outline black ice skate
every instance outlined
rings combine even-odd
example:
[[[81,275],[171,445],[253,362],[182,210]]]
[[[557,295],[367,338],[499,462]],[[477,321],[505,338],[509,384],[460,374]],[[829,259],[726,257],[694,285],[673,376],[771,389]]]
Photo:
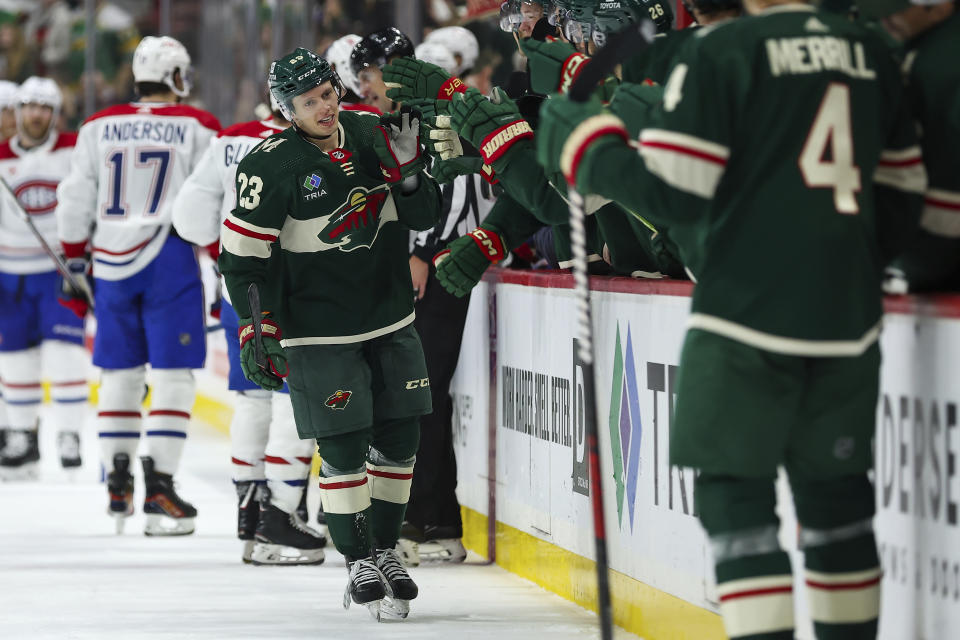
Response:
[[[343,607],[348,610],[352,602],[367,607],[370,614],[377,622],[381,621],[381,606],[387,596],[390,588],[386,578],[377,566],[374,558],[351,559],[347,557],[348,581],[343,598]]]
[[[379,549],[375,552],[376,566],[386,579],[388,587],[387,596],[381,606],[381,615],[388,618],[401,619],[406,618],[409,613],[409,602],[418,596],[418,587],[410,576],[395,549],[388,549]]]
[[[3,448],[0,452],[0,476],[5,480],[21,481],[26,480],[35,480],[38,476],[38,467],[39,456],[37,429],[22,430],[18,429],[7,429]]]
[[[295,512],[286,513],[270,502],[269,491],[264,490],[264,498],[262,502],[252,555],[252,562],[256,565],[310,565],[321,564],[325,558],[323,549],[326,545],[326,538],[308,527]]]
[[[235,483],[238,499],[238,513],[237,532],[238,538],[244,542],[242,557],[243,563],[250,563],[254,546],[254,537],[259,519],[262,485],[254,481],[241,481]]]
[[[109,498],[108,513],[115,518],[116,533],[122,535],[126,518],[133,514],[133,478],[129,470],[130,462],[128,454],[120,453],[113,456],[113,469],[107,476],[107,486]]]
[[[141,456],[146,488],[146,496],[144,504],[144,513],[148,516],[144,532],[148,536],[163,536],[186,535],[194,532],[197,511],[194,506],[181,498],[176,492],[172,475],[155,471],[153,457]]]
[[[307,503],[307,491],[305,486],[303,493],[302,492],[300,501],[295,512],[298,517],[305,523],[309,521],[309,515]]]
[[[82,462],[80,451],[80,440],[79,433],[75,431],[62,431],[58,433],[57,442],[61,465],[65,469],[73,469],[81,466]]]

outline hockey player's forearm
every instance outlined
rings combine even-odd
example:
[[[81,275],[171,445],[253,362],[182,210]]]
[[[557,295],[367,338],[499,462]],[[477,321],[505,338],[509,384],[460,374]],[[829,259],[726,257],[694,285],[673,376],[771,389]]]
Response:
[[[512,250],[521,245],[538,230],[547,225],[538,219],[527,209],[514,199],[508,193],[504,193],[498,198],[496,203],[488,214],[486,221],[498,228],[508,248]]]
[[[392,192],[396,203],[399,221],[408,228],[418,231],[430,229],[436,225],[441,214],[442,207],[440,190],[435,180],[423,174],[416,176],[419,182],[415,190],[408,193],[404,192],[402,188],[397,188]]]
[[[247,291],[250,285],[255,283],[263,295],[267,290],[267,273],[268,269],[266,260],[255,258],[242,258],[225,251],[218,257],[218,267],[223,277],[225,286],[230,295],[230,299],[239,317],[244,318],[250,317],[251,313],[247,299]]]

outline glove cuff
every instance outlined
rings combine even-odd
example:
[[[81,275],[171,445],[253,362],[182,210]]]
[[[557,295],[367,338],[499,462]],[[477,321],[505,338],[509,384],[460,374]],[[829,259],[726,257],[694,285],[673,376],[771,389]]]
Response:
[[[499,128],[488,134],[481,142],[479,150],[485,164],[490,165],[501,157],[514,144],[523,139],[531,139],[535,136],[533,130],[526,120],[518,119]]]
[[[576,185],[577,172],[581,161],[588,148],[600,137],[614,135],[626,142],[629,137],[623,121],[612,115],[604,114],[591,117],[580,123],[573,131],[567,139],[562,148],[560,156],[560,169],[570,185]]]
[[[64,255],[67,258],[85,258],[86,256],[87,241],[85,240],[81,242],[73,243],[62,241],[61,243]]]
[[[444,249],[436,254],[433,258],[432,262],[435,268],[439,266],[441,262],[447,258],[451,252],[449,249]]]
[[[262,329],[262,333],[263,337],[270,337],[276,340],[281,340],[282,334],[279,326],[272,319],[266,318],[261,321]],[[255,334],[252,319],[245,321],[248,323],[241,326],[238,330],[238,334],[241,348],[248,342],[253,339]]]
[[[485,257],[492,263],[497,263],[504,259],[506,252],[503,241],[499,233],[481,226],[471,231],[468,235],[477,245],[480,249]]]
[[[466,93],[467,87],[459,77],[451,76],[442,84],[437,93],[436,100],[441,100],[450,101],[454,93]]]
[[[482,164],[479,174],[488,184],[494,185],[499,183],[499,179],[496,174],[495,170],[488,164]]]
[[[586,64],[591,58],[579,52],[575,52],[568,57],[562,64],[560,76],[560,81],[556,91],[566,94],[576,79],[586,66]]]

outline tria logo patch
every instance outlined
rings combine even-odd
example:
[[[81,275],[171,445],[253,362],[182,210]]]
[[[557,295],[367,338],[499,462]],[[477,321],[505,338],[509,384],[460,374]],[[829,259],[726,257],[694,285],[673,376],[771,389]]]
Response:
[[[322,188],[323,177],[315,171],[310,174],[302,177],[300,181],[301,187],[301,191],[304,201],[308,201],[315,200],[327,194],[326,190]]]
[[[319,187],[322,181],[322,178],[314,173],[306,177],[303,185],[308,191],[312,191]]]
[[[348,390],[338,390],[325,400],[325,406],[334,410],[344,410],[352,396],[353,392]]]

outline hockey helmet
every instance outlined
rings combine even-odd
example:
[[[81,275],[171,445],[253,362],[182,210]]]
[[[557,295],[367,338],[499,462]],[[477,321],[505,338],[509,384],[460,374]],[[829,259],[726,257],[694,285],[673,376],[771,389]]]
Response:
[[[16,89],[16,105],[31,104],[39,104],[50,107],[57,113],[62,106],[62,94],[56,82],[52,79],[35,76],[30,76]]]
[[[456,70],[458,66],[452,53],[445,47],[438,43],[424,42],[417,46],[415,50],[415,57],[419,60],[425,61],[438,66],[451,75],[456,75]]]
[[[7,80],[0,80],[0,108],[15,108],[17,101],[18,84]]]
[[[325,52],[324,57],[339,76],[345,87],[358,95],[360,94],[360,87],[351,67],[351,55],[354,48],[362,39],[358,34],[348,34],[334,41]]]
[[[433,30],[425,39],[425,43],[434,43],[442,45],[453,54],[455,58],[459,56],[459,61],[451,74],[460,75],[473,68],[479,55],[479,46],[476,36],[468,29],[458,26],[452,26]]]
[[[298,48],[292,52],[273,62],[270,67],[268,79],[271,94],[278,104],[283,115],[289,121],[293,122],[293,98],[329,81],[338,95],[338,103],[346,92],[339,77],[328,62],[313,51],[303,48]]]
[[[389,27],[369,34],[356,44],[351,54],[351,70],[357,76],[362,69],[371,66],[381,68],[393,57],[414,56],[414,46],[412,40],[395,27]]]
[[[539,6],[542,10],[542,17],[547,17],[552,24],[555,24],[556,7],[557,3],[553,0],[507,0],[501,4],[500,9],[499,23],[501,30],[512,33],[517,32],[524,21],[523,9],[523,5]]]
[[[146,36],[140,42],[133,54],[132,70],[135,83],[152,82],[166,84],[176,96],[185,97],[189,95],[192,85],[192,75],[191,58],[185,47],[177,40],[168,36]],[[183,89],[178,89],[174,81],[174,75],[179,70],[183,85]]]
[[[859,10],[861,16],[870,19],[880,19],[908,9],[914,6],[931,6],[953,1],[951,0],[855,0],[855,3]]]
[[[621,0],[610,2],[599,2],[593,13],[593,21],[591,36],[596,46],[603,46],[608,36],[621,31],[632,24],[648,19],[654,23],[657,33],[664,33],[672,29],[674,17],[670,4],[665,0]]]

